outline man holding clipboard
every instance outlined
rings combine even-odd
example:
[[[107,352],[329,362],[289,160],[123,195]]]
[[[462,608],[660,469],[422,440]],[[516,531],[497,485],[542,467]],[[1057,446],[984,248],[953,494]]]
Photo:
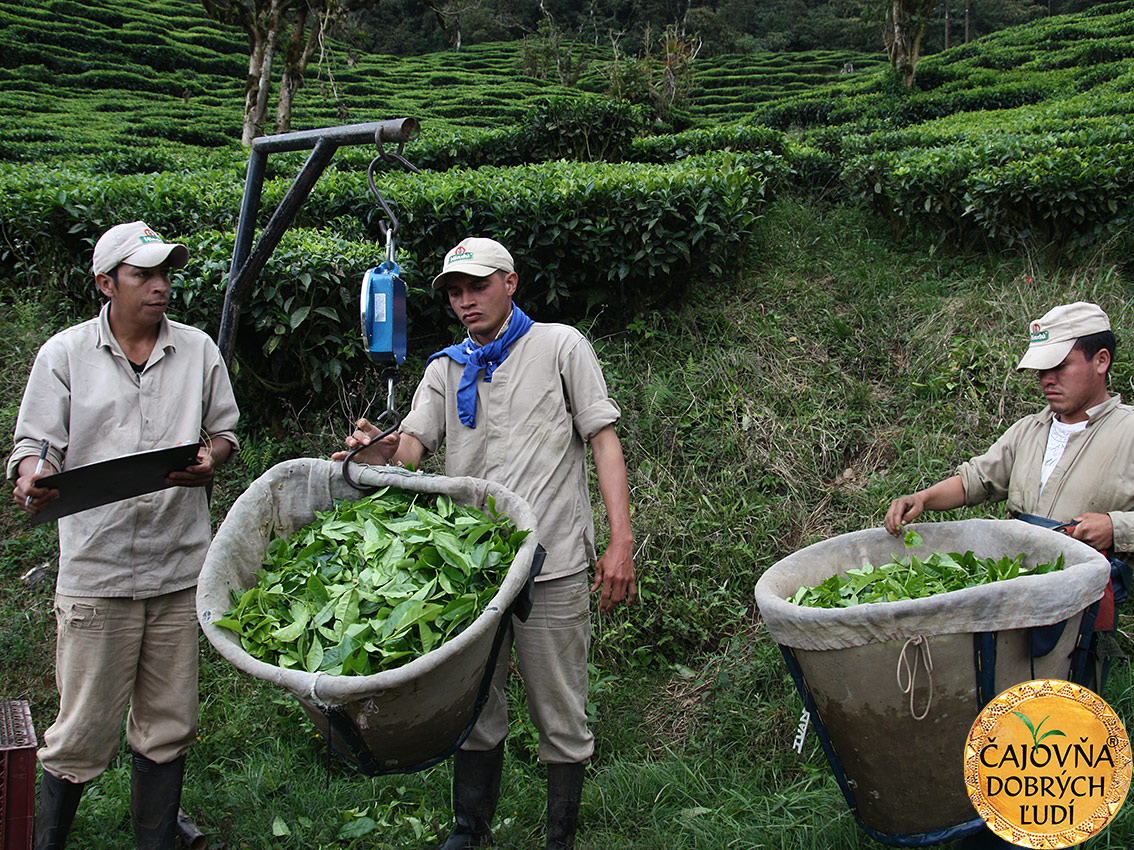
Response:
[[[60,694],[59,716],[46,732],[38,757],[43,768],[35,830],[35,850],[63,847],[85,783],[103,773],[118,748],[123,714],[129,706],[126,735],[132,751],[131,811],[139,850],[173,848],[186,752],[197,731],[197,628],[194,587],[211,538],[206,489],[216,469],[238,445],[234,431],[239,416],[225,365],[213,341],[203,332],[165,317],[170,294],[170,270],[187,264],[186,246],[165,242],[141,221],[114,226],[97,241],[93,263],[96,285],[108,300],[97,317],[55,334],[38,352],[22,401],[7,470],[17,505],[33,514],[48,510],[59,516],[60,561],[55,604],[57,623],[56,681]],[[176,453],[175,446],[187,453],[127,499],[112,491],[110,476],[123,467],[153,476],[154,458]],[[105,470],[105,494],[91,496],[91,471]],[[39,484],[39,479],[59,472],[56,489]]]

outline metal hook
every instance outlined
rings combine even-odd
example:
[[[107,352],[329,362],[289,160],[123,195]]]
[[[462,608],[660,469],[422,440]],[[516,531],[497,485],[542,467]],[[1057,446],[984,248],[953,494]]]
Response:
[[[349,452],[343,461],[343,475],[348,484],[354,488],[364,492],[374,492],[377,488],[360,485],[352,478],[349,469],[349,465],[358,453],[395,432],[400,426],[402,417],[394,408],[394,385],[397,378],[397,367],[387,367],[380,375],[387,380],[387,400],[386,409],[373,420],[373,424],[378,425],[385,420],[391,423],[388,427],[371,440],[370,445],[359,445]]]
[[[355,481],[350,474],[349,465],[360,452],[372,446],[377,442],[394,433],[400,425],[401,417],[397,412],[391,409],[386,409],[374,421],[376,425],[384,420],[392,420],[390,425],[371,440],[369,445],[359,445],[349,452],[343,461],[342,470],[344,478],[349,485],[355,489],[367,493],[375,491],[379,488],[362,485]]]
[[[375,197],[388,220],[389,224],[384,221],[379,221],[379,227],[388,244],[393,239],[400,227],[399,223],[391,208],[379,191],[374,180],[374,169],[382,157],[378,156],[371,161],[367,171],[367,176],[370,190]]]
[[[396,152],[389,152],[385,150],[379,130],[375,135],[376,142],[379,152],[380,157],[385,161],[390,162],[397,162],[401,164],[408,170],[414,173],[421,173],[420,169],[405,158],[402,153],[405,145],[404,141],[399,142],[398,148]]]
[[[378,189],[374,177],[374,171],[379,161],[397,162],[413,173],[421,173],[420,169],[402,155],[405,142],[400,142],[397,152],[387,151],[384,146],[380,129],[375,131],[375,140],[378,151],[378,155],[371,162],[367,170],[367,177],[370,190],[377,200],[388,221],[379,221],[378,226],[386,241],[387,263],[394,263],[394,240],[400,228],[398,220],[392,209]]]

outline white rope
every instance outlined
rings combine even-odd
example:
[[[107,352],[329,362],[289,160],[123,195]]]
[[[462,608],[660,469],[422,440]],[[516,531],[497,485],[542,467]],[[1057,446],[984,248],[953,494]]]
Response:
[[[896,673],[898,687],[904,693],[908,693],[910,697],[910,714],[917,721],[923,720],[928,714],[932,700],[933,688],[933,665],[928,640],[920,635],[907,640],[903,647],[899,657]],[[923,712],[919,715],[916,711],[914,705],[914,695],[918,664],[919,658],[929,677],[929,685],[927,701]],[[915,655],[912,665],[907,657],[907,651],[912,643]],[[907,681],[903,685],[903,669]]]
[[[327,675],[324,671],[317,671],[312,675],[311,682],[308,694],[309,699],[318,704],[322,705],[316,693],[316,690],[319,677]]]

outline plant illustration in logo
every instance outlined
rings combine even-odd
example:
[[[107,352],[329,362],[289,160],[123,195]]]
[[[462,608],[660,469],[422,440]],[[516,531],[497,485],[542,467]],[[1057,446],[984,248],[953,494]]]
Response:
[[[1040,730],[1050,715],[1047,716],[1041,720],[1038,726],[1034,725],[1030,719],[1024,714],[1018,711],[1012,711],[1013,714],[1020,718],[1023,723],[1027,726],[1033,738],[1033,749],[1037,748],[1041,741],[1050,736],[1055,736],[1066,737],[1064,732],[1057,730],[1050,730],[1040,735]]]

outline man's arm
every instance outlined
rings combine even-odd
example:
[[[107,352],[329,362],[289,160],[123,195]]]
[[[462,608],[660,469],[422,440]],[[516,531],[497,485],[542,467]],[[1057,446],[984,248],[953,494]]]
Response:
[[[633,539],[630,525],[628,479],[621,445],[613,425],[606,425],[590,439],[600,490],[608,516],[610,535],[608,547],[596,564],[593,591],[601,587],[600,610],[609,611],[621,602],[632,603],[636,595],[635,573],[633,559]]]
[[[961,476],[956,475],[938,482],[930,487],[909,495],[900,497],[892,502],[887,512],[884,523],[888,532],[895,536],[899,536],[904,526],[918,517],[925,511],[947,510],[963,506],[965,502],[965,492]]]

